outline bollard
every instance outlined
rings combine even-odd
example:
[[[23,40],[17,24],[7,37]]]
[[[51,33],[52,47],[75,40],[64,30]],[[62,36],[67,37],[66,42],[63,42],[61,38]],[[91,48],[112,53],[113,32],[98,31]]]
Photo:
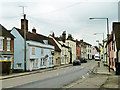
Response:
[[[100,67],[100,62],[98,62],[98,67]]]

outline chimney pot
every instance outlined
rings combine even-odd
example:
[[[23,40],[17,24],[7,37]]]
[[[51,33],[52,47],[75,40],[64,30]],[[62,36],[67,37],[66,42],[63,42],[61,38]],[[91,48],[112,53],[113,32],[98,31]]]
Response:
[[[32,32],[34,35],[36,32],[36,31],[35,27],[33,27]]]

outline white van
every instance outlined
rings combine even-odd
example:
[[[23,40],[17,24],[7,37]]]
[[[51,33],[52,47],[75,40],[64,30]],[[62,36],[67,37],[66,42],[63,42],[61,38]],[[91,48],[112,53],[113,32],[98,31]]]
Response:
[[[95,54],[94,57],[95,61],[99,61],[100,59],[99,54]]]

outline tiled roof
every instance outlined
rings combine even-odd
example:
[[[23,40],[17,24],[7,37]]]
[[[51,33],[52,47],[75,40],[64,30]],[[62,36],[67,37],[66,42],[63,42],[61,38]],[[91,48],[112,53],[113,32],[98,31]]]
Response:
[[[4,27],[0,24],[0,36],[12,38],[10,39],[14,39],[14,36]]]
[[[48,40],[48,44],[49,44],[55,47],[55,51],[61,52],[61,50],[54,41],[53,39],[43,35],[36,33],[34,34],[30,32],[26,32],[26,40],[35,41],[39,42],[44,44],[43,40]],[[20,33],[23,38],[24,38],[24,31],[20,29],[16,28],[16,30]]]
[[[76,43],[78,44],[83,43],[83,44],[92,46],[92,45],[86,42],[81,41],[77,41],[76,39]]]

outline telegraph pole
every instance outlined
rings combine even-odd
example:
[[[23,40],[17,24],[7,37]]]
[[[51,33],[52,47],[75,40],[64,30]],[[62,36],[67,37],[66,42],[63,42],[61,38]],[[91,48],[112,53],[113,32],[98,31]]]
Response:
[[[26,14],[24,14],[24,7],[26,6],[19,6],[23,8],[23,12],[24,24],[24,71],[26,71]]]

